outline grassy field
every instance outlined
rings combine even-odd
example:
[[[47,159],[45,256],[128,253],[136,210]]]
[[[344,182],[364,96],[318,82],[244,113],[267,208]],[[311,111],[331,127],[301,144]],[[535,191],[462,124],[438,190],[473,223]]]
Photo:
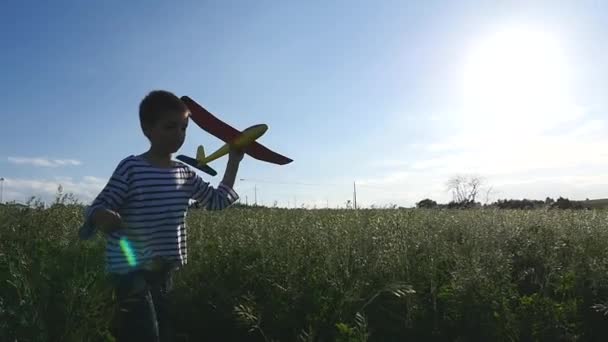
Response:
[[[174,296],[175,318],[182,341],[511,341],[608,341],[608,318],[602,305],[608,301],[608,212],[595,211],[377,210],[338,210],[230,209],[220,212],[191,211],[189,215],[189,264],[177,274]],[[0,341],[110,341],[111,320],[113,307],[112,294],[103,273],[103,242],[100,238],[87,242],[77,240],[76,233],[82,219],[82,208],[58,206],[47,210],[0,208]]]

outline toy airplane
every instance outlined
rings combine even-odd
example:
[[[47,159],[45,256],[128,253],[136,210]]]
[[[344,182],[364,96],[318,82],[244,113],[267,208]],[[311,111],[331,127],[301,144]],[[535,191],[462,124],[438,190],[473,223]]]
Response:
[[[275,152],[255,141],[267,131],[268,126],[264,124],[254,125],[242,131],[237,130],[219,119],[213,115],[193,100],[186,96],[182,96],[181,99],[189,108],[192,120],[200,127],[204,130],[225,142],[221,148],[206,157],[202,146],[198,147],[196,159],[181,154],[176,158],[200,170],[214,176],[218,173],[206,164],[228,154],[231,148],[242,149],[247,154],[256,159],[267,162],[282,165],[292,162],[292,159],[286,157]]]
[[[181,161],[206,173],[212,176],[213,176],[217,175],[217,171],[214,170],[214,169],[207,165],[203,164],[199,164],[198,160],[197,159],[199,159],[199,154],[202,150],[202,146],[199,146],[199,148],[197,152],[197,157],[196,159],[194,158],[183,155],[178,155],[176,158]]]

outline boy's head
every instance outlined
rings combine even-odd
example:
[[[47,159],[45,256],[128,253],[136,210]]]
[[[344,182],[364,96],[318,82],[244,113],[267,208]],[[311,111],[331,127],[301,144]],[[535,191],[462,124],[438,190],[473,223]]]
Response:
[[[162,90],[156,90],[149,93],[140,103],[139,110],[140,123],[144,133],[155,150],[167,153],[175,153],[182,145],[184,141],[188,123],[189,111],[187,107],[177,96],[170,92]]]

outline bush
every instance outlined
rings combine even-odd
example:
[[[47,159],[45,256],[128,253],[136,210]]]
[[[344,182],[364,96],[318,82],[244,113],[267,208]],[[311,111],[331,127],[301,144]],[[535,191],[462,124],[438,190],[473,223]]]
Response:
[[[416,207],[419,208],[429,209],[436,208],[437,206],[437,202],[433,200],[429,199],[424,199],[417,203],[416,202]]]

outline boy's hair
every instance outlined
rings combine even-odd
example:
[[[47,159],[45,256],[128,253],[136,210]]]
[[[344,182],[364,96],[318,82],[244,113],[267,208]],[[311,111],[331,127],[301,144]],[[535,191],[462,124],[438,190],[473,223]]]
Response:
[[[139,108],[139,116],[142,129],[154,125],[164,114],[169,112],[184,113],[189,111],[184,102],[174,94],[168,91],[162,90],[153,90],[141,101]]]

